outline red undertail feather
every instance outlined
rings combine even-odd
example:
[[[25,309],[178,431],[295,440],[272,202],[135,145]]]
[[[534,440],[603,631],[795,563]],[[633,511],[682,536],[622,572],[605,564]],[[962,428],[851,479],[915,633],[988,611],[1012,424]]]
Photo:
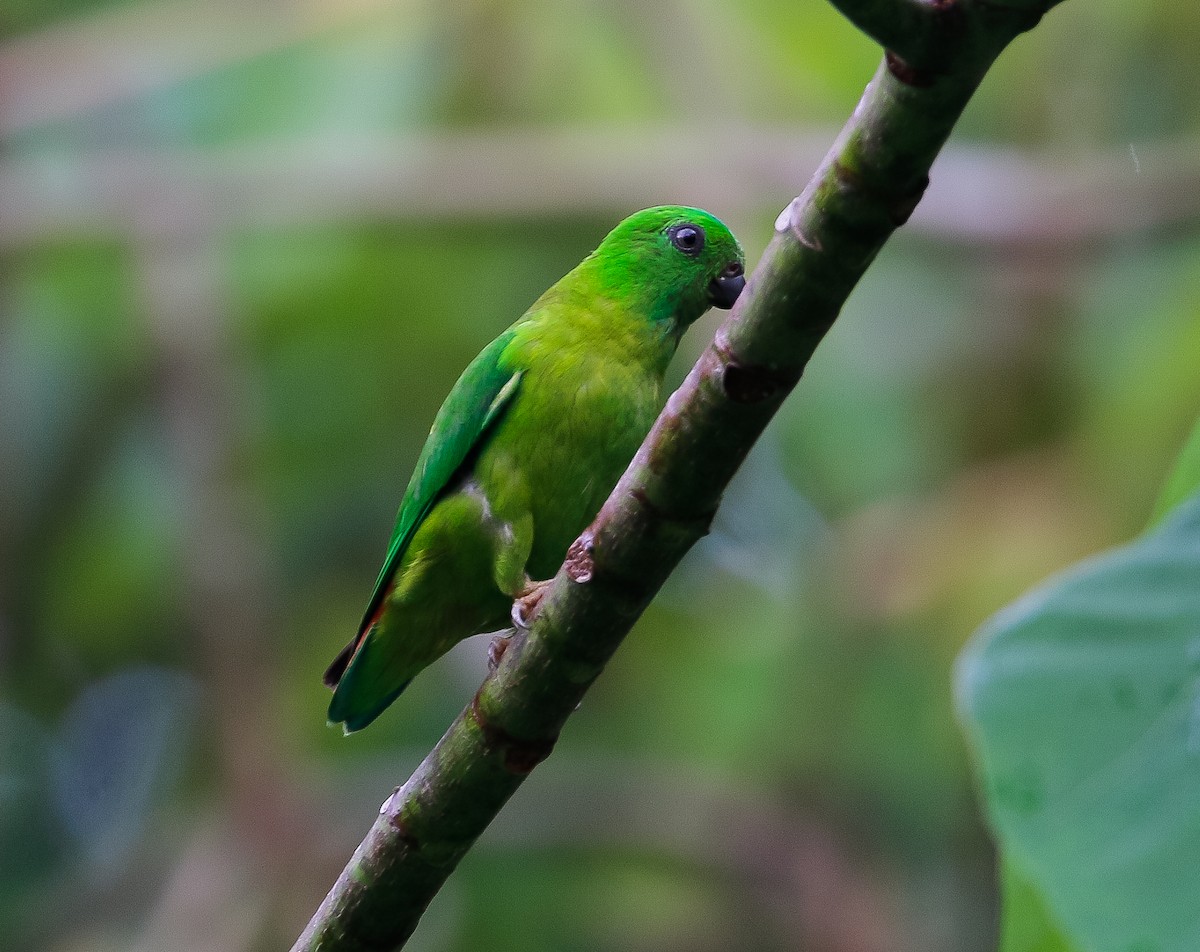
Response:
[[[363,625],[360,631],[336,656],[323,674],[323,682],[329,689],[336,689],[347,668],[368,634],[380,619],[386,607],[388,600],[389,590],[367,623]]]

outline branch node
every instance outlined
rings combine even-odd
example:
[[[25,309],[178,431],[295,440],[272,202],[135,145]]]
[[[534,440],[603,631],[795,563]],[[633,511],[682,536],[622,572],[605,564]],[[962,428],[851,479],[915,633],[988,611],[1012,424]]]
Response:
[[[1013,26],[1018,33],[1031,30],[1038,25],[1047,11],[1046,6],[1019,7],[997,0],[974,0],[977,7],[988,13],[1005,16],[1012,17],[1014,22]]]
[[[474,695],[469,710],[470,718],[480,731],[488,745],[498,749],[502,754],[502,760],[505,770],[513,774],[522,776],[531,772],[536,766],[550,755],[558,737],[539,740],[523,740],[515,737],[501,727],[490,722],[483,712],[480,703],[481,687]]]
[[[934,84],[936,77],[932,72],[915,68],[909,64],[896,53],[890,49],[885,51],[885,59],[889,72],[901,83],[916,88],[927,88]]]
[[[923,175],[914,187],[904,194],[897,196],[889,191],[873,188],[856,169],[839,158],[833,163],[835,175],[839,183],[845,188],[858,191],[870,197],[886,211],[888,218],[896,228],[905,224],[919,203],[929,183],[928,175]]]
[[[891,201],[888,206],[889,216],[896,227],[903,226],[914,212],[929,184],[929,177],[924,175],[913,190],[907,195]]]
[[[960,0],[931,0],[929,5],[934,14],[933,22],[944,40],[955,41],[959,40],[965,36],[969,27],[967,15]]]
[[[696,516],[678,515],[666,511],[651,499],[645,489],[638,485],[629,490],[629,495],[655,520],[686,526],[701,526],[702,534],[706,534],[716,513],[716,508]],[[623,580],[623,584],[632,584],[634,580]],[[606,579],[610,573],[606,569],[605,575]]]
[[[864,186],[862,177],[857,170],[850,166],[840,153],[833,162],[833,170],[838,183],[843,186],[864,191],[868,191]]]
[[[593,555],[595,550],[593,534],[589,528],[569,547],[564,563],[564,567],[569,577],[578,584],[585,584],[591,580],[594,574],[595,566]]]
[[[645,490],[642,487],[638,486],[630,490],[630,495],[639,505],[656,519],[663,520],[670,518],[664,511],[651,500]]]
[[[385,815],[393,802],[397,794],[399,794],[402,788],[401,786],[396,786],[387,799],[382,803],[379,809],[379,815]]]
[[[721,362],[721,389],[731,401],[740,404],[749,404],[761,402],[770,398],[786,387],[789,381],[770,366],[745,363],[734,354],[726,335],[719,330],[711,347]]]
[[[861,30],[888,51],[902,59],[908,70],[931,79],[912,84],[902,77],[897,77],[909,85],[929,85],[934,74],[950,72],[963,57],[964,51],[958,43],[969,31],[968,17],[960,0],[831,0],[834,6]]]
[[[398,837],[410,851],[420,852],[420,846],[419,842],[406,823],[399,811],[383,810],[382,812],[386,818],[389,825],[395,830]],[[392,802],[390,797],[388,803]],[[400,788],[396,788],[398,793]]]
[[[808,235],[801,227],[799,222],[794,222],[790,229],[790,234],[798,243],[812,251],[819,253],[823,253],[825,249],[822,243],[818,237]]]
[[[804,247],[818,253],[824,252],[824,248],[818,237],[811,236],[804,231],[801,217],[796,207],[800,199],[794,199],[777,216],[774,227],[777,233],[788,235]]]
[[[723,389],[729,398],[736,403],[748,404],[761,402],[776,394],[781,389],[781,383],[768,368],[760,365],[742,365],[731,363],[725,366],[722,381]]]

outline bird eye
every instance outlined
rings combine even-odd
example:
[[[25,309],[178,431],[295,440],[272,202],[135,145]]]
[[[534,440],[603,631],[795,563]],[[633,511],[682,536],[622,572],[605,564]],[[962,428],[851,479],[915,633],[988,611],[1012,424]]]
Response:
[[[673,245],[684,254],[691,256],[698,255],[703,248],[705,237],[704,232],[700,227],[689,224],[674,225],[667,231]]]

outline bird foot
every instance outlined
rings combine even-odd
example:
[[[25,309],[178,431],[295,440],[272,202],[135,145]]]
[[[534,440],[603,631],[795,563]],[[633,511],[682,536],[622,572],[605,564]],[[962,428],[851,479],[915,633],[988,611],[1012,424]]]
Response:
[[[498,634],[493,637],[489,645],[487,658],[488,662],[488,668],[490,673],[495,673],[500,663],[512,640],[512,633],[508,634]]]
[[[535,582],[531,581],[522,589],[518,592],[511,611],[511,619],[516,627],[528,631],[532,625],[541,602],[548,590],[553,579]]]

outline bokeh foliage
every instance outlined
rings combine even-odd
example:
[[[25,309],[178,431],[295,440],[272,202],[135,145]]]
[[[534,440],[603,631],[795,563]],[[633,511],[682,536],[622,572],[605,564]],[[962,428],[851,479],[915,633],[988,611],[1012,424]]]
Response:
[[[957,674],[965,721],[979,758],[983,790],[992,823],[1004,853],[1006,898],[1003,952],[1025,952],[1041,943],[1096,952],[1123,952],[1128,949],[1185,952],[1200,943],[1200,925],[1193,901],[1198,881],[1193,858],[1200,843],[1200,813],[1194,792],[1200,784],[1200,735],[1195,688],[1200,662],[1200,498],[1193,437],[1163,497],[1164,521],[1135,542],[1079,565],[1007,607],[984,627],[963,655]]]
[[[275,949],[293,938],[385,797],[470,696],[482,673],[484,645],[468,643],[422,676],[377,726],[347,741],[325,727],[320,672],[362,611],[403,485],[438,404],[467,360],[637,203],[702,200],[731,223],[755,258],[778,211],[811,171],[797,160],[791,193],[777,192],[764,154],[727,177],[719,161],[762,127],[827,135],[850,111],[879,54],[823,2],[665,4],[520,2],[216,5],[177,0],[4,4],[0,26],[0,392],[0,947],[40,949]],[[1200,406],[1200,231],[1195,220],[1140,218],[1081,238],[1071,213],[1105,205],[1114,155],[1125,178],[1184,189],[1200,163],[1153,178],[1200,133],[1200,83],[1191,46],[1200,10],[1174,1],[1075,0],[1007,51],[968,112],[931,192],[959,177],[1017,202],[1048,169],[1093,185],[1078,210],[1055,208],[1024,233],[984,219],[967,240],[941,218],[915,222],[878,260],[730,494],[715,525],[598,684],[560,744],[430,910],[414,949],[989,950],[996,931],[994,867],[951,697],[952,660],[977,624],[1045,575],[1138,532]],[[449,143],[417,213],[396,208],[387,189],[354,191],[362,155],[382,155],[400,189],[428,143]],[[511,156],[544,141],[563,180],[589,186],[577,197],[546,177],[543,200],[523,213],[502,200],[531,186]],[[450,202],[457,140],[494,158],[476,208]],[[668,172],[680,194],[644,195],[622,161],[666,127],[680,142],[641,159]],[[309,161],[346,169],[318,189],[299,181]],[[714,326],[710,319],[692,330],[675,376]],[[136,189],[115,186],[130,167],[146,171]]]

